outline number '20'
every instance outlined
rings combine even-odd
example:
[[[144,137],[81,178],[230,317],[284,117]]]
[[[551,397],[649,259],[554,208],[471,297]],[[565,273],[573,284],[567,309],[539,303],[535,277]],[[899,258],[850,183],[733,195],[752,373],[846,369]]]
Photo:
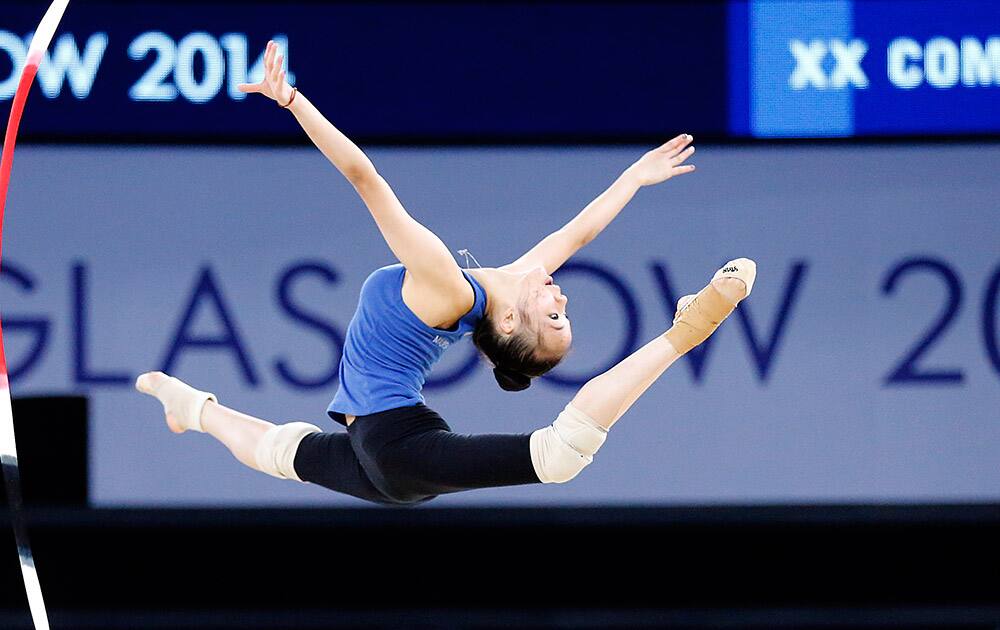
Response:
[[[917,342],[910,349],[886,377],[885,382],[890,385],[919,383],[958,384],[964,381],[964,372],[960,369],[936,369],[919,365],[921,358],[952,324],[961,306],[963,298],[963,286],[957,273],[944,261],[933,258],[912,258],[903,261],[891,269],[882,283],[881,290],[884,295],[894,294],[904,276],[918,274],[929,274],[939,277],[945,288],[945,302],[938,316]],[[997,327],[998,294],[1000,294],[1000,264],[989,277],[984,293],[981,313],[981,328],[987,356],[995,371],[1000,375],[1000,344]]]

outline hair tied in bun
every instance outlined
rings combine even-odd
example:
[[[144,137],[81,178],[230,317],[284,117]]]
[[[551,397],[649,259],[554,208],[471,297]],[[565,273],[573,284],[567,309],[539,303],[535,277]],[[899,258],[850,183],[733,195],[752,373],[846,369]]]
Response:
[[[531,383],[531,378],[523,374],[501,367],[495,367],[493,371],[496,379],[501,388],[507,391],[521,391],[530,387]]]

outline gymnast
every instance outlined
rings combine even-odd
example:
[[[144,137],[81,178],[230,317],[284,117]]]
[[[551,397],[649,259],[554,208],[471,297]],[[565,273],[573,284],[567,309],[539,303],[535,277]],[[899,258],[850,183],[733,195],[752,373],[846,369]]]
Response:
[[[672,327],[606,372],[588,381],[550,424],[531,433],[469,435],[456,433],[425,402],[421,392],[426,376],[447,347],[468,335],[493,366],[496,379],[504,390],[518,391],[559,363],[571,344],[571,326],[566,314],[567,298],[548,275],[599,234],[640,189],[695,170],[684,163],[694,152],[691,135],[681,135],[642,156],[573,219],[508,266],[463,270],[438,237],[410,216],[367,157],[286,80],[282,56],[272,41],[265,52],[265,78],[259,83],[239,86],[243,92],[264,94],[292,113],[318,148],[349,181],[365,203],[398,263],[375,270],[363,284],[357,309],[348,327],[339,372],[339,387],[326,413],[347,428],[330,434],[308,423],[273,424],[218,404],[217,397],[158,371],[138,376],[136,389],[161,401],[169,428],[176,433],[191,430],[208,433],[223,443],[242,464],[276,477],[315,484],[371,502],[395,505],[417,505],[442,494],[480,488],[569,481],[591,462],[613,425],[673,362],[709,337],[753,287],[756,263],[743,257],[727,263],[699,293],[680,298]]]

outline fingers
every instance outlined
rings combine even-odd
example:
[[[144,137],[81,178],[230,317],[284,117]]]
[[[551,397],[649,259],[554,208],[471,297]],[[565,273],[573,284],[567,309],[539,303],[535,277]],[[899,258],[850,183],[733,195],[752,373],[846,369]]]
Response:
[[[265,54],[264,60],[265,66],[266,71],[269,71],[272,65],[277,46],[274,41],[269,41]]]
[[[277,80],[277,71],[283,67],[284,56],[279,53],[279,45],[273,41],[270,41],[267,46],[264,59],[265,65],[265,76],[273,80]]]
[[[686,134],[682,134],[670,140],[659,147],[659,150],[668,150],[675,149],[685,138]]]
[[[283,55],[278,54],[274,61],[274,65],[271,70],[271,77],[276,85],[280,85],[279,80],[279,75],[281,74],[281,70],[283,66]]]
[[[244,83],[237,86],[238,91],[249,94],[258,93],[276,100],[284,93],[282,87],[286,80],[287,72],[283,69],[284,57],[280,52],[279,45],[272,40],[267,43],[263,59],[264,63],[264,75],[262,80],[255,84]]]
[[[695,150],[695,146],[689,146],[685,149],[671,158],[671,163],[674,165],[680,165],[692,155],[694,154]]]
[[[672,157],[681,151],[693,141],[693,137],[689,134],[681,134],[657,148],[656,151],[667,154],[668,156]]]
[[[672,170],[672,176],[676,176],[686,174],[695,171],[696,169],[695,165],[681,165],[683,166],[674,167]]]

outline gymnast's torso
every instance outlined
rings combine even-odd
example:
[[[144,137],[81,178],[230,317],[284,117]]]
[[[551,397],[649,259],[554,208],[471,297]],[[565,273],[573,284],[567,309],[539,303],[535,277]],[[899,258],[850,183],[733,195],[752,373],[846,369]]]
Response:
[[[475,297],[472,308],[448,329],[435,328],[422,321],[404,302],[402,292],[406,269],[401,263],[376,269],[365,281],[361,289],[357,308],[348,326],[339,371],[339,387],[327,410],[328,415],[336,421],[346,425],[356,417],[396,408],[425,403],[421,391],[429,371],[450,345],[471,334],[485,313],[486,295],[482,287],[470,273],[462,271],[473,290]]]

